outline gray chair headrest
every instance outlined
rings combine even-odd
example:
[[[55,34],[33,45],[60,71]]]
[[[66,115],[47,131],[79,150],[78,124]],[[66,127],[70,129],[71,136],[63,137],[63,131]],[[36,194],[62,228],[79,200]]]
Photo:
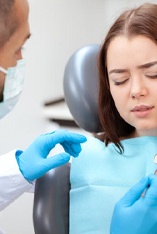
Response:
[[[89,45],[80,49],[73,54],[70,58],[65,68],[64,75],[63,85],[64,89],[65,100],[73,117],[75,121],[79,126],[81,128],[87,131],[92,133],[96,133],[100,132],[101,126],[98,113],[98,76],[97,57],[100,49],[100,45]]]

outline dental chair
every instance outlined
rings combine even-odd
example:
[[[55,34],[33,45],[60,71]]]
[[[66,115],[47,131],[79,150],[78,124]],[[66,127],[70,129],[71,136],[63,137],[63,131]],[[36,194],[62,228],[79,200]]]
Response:
[[[99,45],[90,45],[80,49],[73,54],[70,58],[65,68],[63,85],[64,87],[65,100],[74,119],[78,126],[88,132],[95,134],[101,131],[101,125],[99,120],[98,111],[98,80],[97,57],[100,47]],[[68,163],[60,167],[54,169],[50,171],[36,181],[34,199],[33,212],[33,216],[34,228],[35,234],[69,234],[69,202],[70,180],[70,163]]]

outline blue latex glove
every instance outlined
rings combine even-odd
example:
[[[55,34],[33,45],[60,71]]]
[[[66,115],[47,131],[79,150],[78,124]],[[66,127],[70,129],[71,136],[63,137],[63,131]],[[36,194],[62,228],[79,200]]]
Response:
[[[150,175],[150,176],[143,179],[137,184],[129,190],[123,198],[116,204],[113,215],[111,223],[110,232],[112,234],[157,234],[157,176],[153,175]],[[146,191],[145,196],[141,196],[144,190],[145,191]],[[145,190],[148,186],[148,190]]]
[[[72,133],[65,130],[59,130],[51,133],[45,134],[44,134],[36,138],[36,139],[24,152],[20,150],[16,152],[16,157],[19,168],[24,177],[29,181],[32,181],[40,177],[50,170],[54,168],[62,165],[68,162],[71,156],[77,157],[81,151],[81,146],[80,144],[86,141],[86,137],[80,134]],[[64,149],[66,151],[51,157],[47,157],[49,153],[55,146],[55,145],[59,143],[60,143]]]

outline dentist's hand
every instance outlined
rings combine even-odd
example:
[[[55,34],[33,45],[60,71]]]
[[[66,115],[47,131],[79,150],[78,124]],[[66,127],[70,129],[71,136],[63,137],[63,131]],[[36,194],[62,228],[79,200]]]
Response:
[[[40,177],[50,170],[54,168],[62,165],[68,162],[71,156],[77,157],[81,151],[81,143],[83,143],[86,141],[86,137],[80,134],[69,132],[65,130],[59,130],[51,133],[45,134],[44,134],[36,138],[36,139],[24,152],[20,150],[16,152],[16,157],[19,168],[24,177],[29,181],[32,181]],[[51,157],[47,157],[49,153],[58,143],[60,143],[64,149],[66,151]]]
[[[157,234],[157,176],[153,175],[151,175],[143,179],[137,184],[131,188],[121,200],[116,204],[113,215],[111,223],[110,232],[112,234]],[[145,196],[141,196],[143,192],[147,188]]]

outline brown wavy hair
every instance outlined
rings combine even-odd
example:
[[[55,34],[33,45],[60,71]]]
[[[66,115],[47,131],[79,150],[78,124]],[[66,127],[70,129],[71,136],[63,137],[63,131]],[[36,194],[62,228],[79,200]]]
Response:
[[[121,35],[125,36],[129,38],[140,35],[146,36],[156,43],[157,43],[157,4],[145,3],[138,7],[126,11],[120,15],[111,27],[107,34],[103,43],[101,47],[98,59],[99,73],[99,114],[102,127],[103,135],[103,139],[107,146],[109,142],[113,142],[120,150],[122,153],[122,146],[120,143],[121,138],[129,136],[135,129],[135,128],[126,122],[124,120],[120,115],[116,108],[114,101],[111,95],[110,90],[108,76],[106,61],[108,48],[112,40],[116,37]]]

